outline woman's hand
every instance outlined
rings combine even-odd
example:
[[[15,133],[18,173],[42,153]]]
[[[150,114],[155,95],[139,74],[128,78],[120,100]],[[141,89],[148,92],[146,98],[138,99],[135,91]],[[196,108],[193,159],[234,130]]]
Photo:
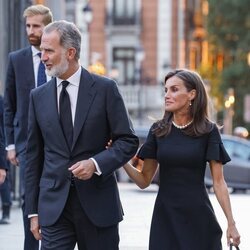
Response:
[[[230,200],[227,185],[224,179],[223,172],[223,167],[221,163],[213,160],[214,161],[210,161],[211,175],[212,173],[213,181],[213,185],[216,197],[222,209],[223,210],[228,222],[227,235],[227,243],[229,246],[231,242],[234,246],[238,246],[240,243],[240,236],[235,224],[233,217]]]
[[[110,139],[107,144],[106,149],[110,148],[112,145],[112,139]]]
[[[227,232],[227,242],[229,246],[231,243],[235,246],[239,246],[240,242],[240,236],[235,224],[235,223],[228,225]]]

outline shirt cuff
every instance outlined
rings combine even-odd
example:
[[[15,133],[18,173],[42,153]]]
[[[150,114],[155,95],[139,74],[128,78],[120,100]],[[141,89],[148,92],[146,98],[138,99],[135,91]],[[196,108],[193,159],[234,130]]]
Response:
[[[15,144],[11,144],[9,145],[4,149],[8,150],[6,151],[15,150]]]
[[[97,171],[95,171],[95,174],[99,176],[102,174],[102,173],[98,164],[94,158],[90,158],[94,163]]]
[[[37,214],[30,214],[29,213],[28,218],[37,217],[39,215]]]

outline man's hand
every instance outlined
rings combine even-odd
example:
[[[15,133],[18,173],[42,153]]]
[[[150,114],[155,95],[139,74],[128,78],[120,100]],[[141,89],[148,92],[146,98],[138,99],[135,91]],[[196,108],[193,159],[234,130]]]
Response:
[[[42,239],[41,235],[40,228],[38,221],[38,216],[33,216],[35,217],[31,217],[30,220],[30,229],[34,236],[36,240],[40,240]]]
[[[71,166],[69,169],[76,178],[83,180],[87,180],[91,178],[96,170],[96,168],[94,162],[90,159],[86,160],[80,161]]]
[[[4,183],[6,176],[6,170],[4,169],[0,169],[0,186],[3,182]]]
[[[17,160],[16,154],[16,150],[14,149],[10,149],[12,150],[7,150],[7,158],[10,162],[12,165],[17,166],[19,165],[18,158]]]

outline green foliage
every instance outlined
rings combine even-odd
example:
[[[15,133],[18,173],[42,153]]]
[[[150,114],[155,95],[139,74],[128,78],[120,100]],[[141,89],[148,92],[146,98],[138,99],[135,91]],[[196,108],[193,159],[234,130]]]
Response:
[[[235,126],[247,126],[250,132],[250,124],[245,123],[244,119],[244,98],[246,94],[250,94],[250,71],[249,66],[245,63],[241,61],[239,61],[232,64],[231,64],[226,68],[223,71],[222,77],[223,81],[221,87],[221,88],[225,93],[227,89],[227,88],[231,87],[234,88],[235,100],[235,106],[234,108],[236,112],[235,111],[234,120]]]
[[[209,0],[209,13],[207,23],[208,32],[212,41],[218,46],[230,51],[240,49],[246,52],[249,50],[250,38],[250,1],[248,0]]]
[[[250,0],[209,0],[209,14],[207,20],[208,39],[210,43],[212,43],[216,49],[224,54],[224,68],[221,77],[221,83],[219,89],[222,93],[226,93],[228,88],[233,87],[235,91],[235,105],[234,126],[247,126],[250,130],[250,123],[246,124],[243,119],[244,107],[244,97],[246,94],[250,94],[250,67],[247,63],[247,55],[250,51]]]
[[[216,97],[217,101],[216,102],[216,108],[217,110],[221,109],[223,104],[221,101],[223,101],[223,97],[219,87],[220,87],[221,76],[218,72],[216,68],[216,66],[202,65],[198,70],[199,73],[204,80],[208,87],[208,92],[211,97]]]
[[[215,65],[211,66],[212,65],[206,65],[202,64],[198,70],[199,73],[203,79],[206,85],[209,97],[210,100],[213,105],[212,104],[212,109],[210,110],[212,117],[210,118],[215,121],[217,117],[217,120],[218,124],[223,124],[222,120],[220,116],[221,110],[223,115],[224,99],[224,97],[220,91],[220,88],[219,90],[221,76],[218,72]]]

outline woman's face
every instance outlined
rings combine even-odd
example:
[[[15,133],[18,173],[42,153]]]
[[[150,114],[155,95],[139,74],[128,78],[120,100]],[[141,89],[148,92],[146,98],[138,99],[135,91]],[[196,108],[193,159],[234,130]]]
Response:
[[[178,113],[176,112],[181,113],[180,112],[184,114],[190,112],[190,106],[191,100],[193,100],[195,96],[195,90],[188,91],[184,84],[183,80],[175,76],[173,76],[166,81],[165,86],[165,110],[169,112]]]

